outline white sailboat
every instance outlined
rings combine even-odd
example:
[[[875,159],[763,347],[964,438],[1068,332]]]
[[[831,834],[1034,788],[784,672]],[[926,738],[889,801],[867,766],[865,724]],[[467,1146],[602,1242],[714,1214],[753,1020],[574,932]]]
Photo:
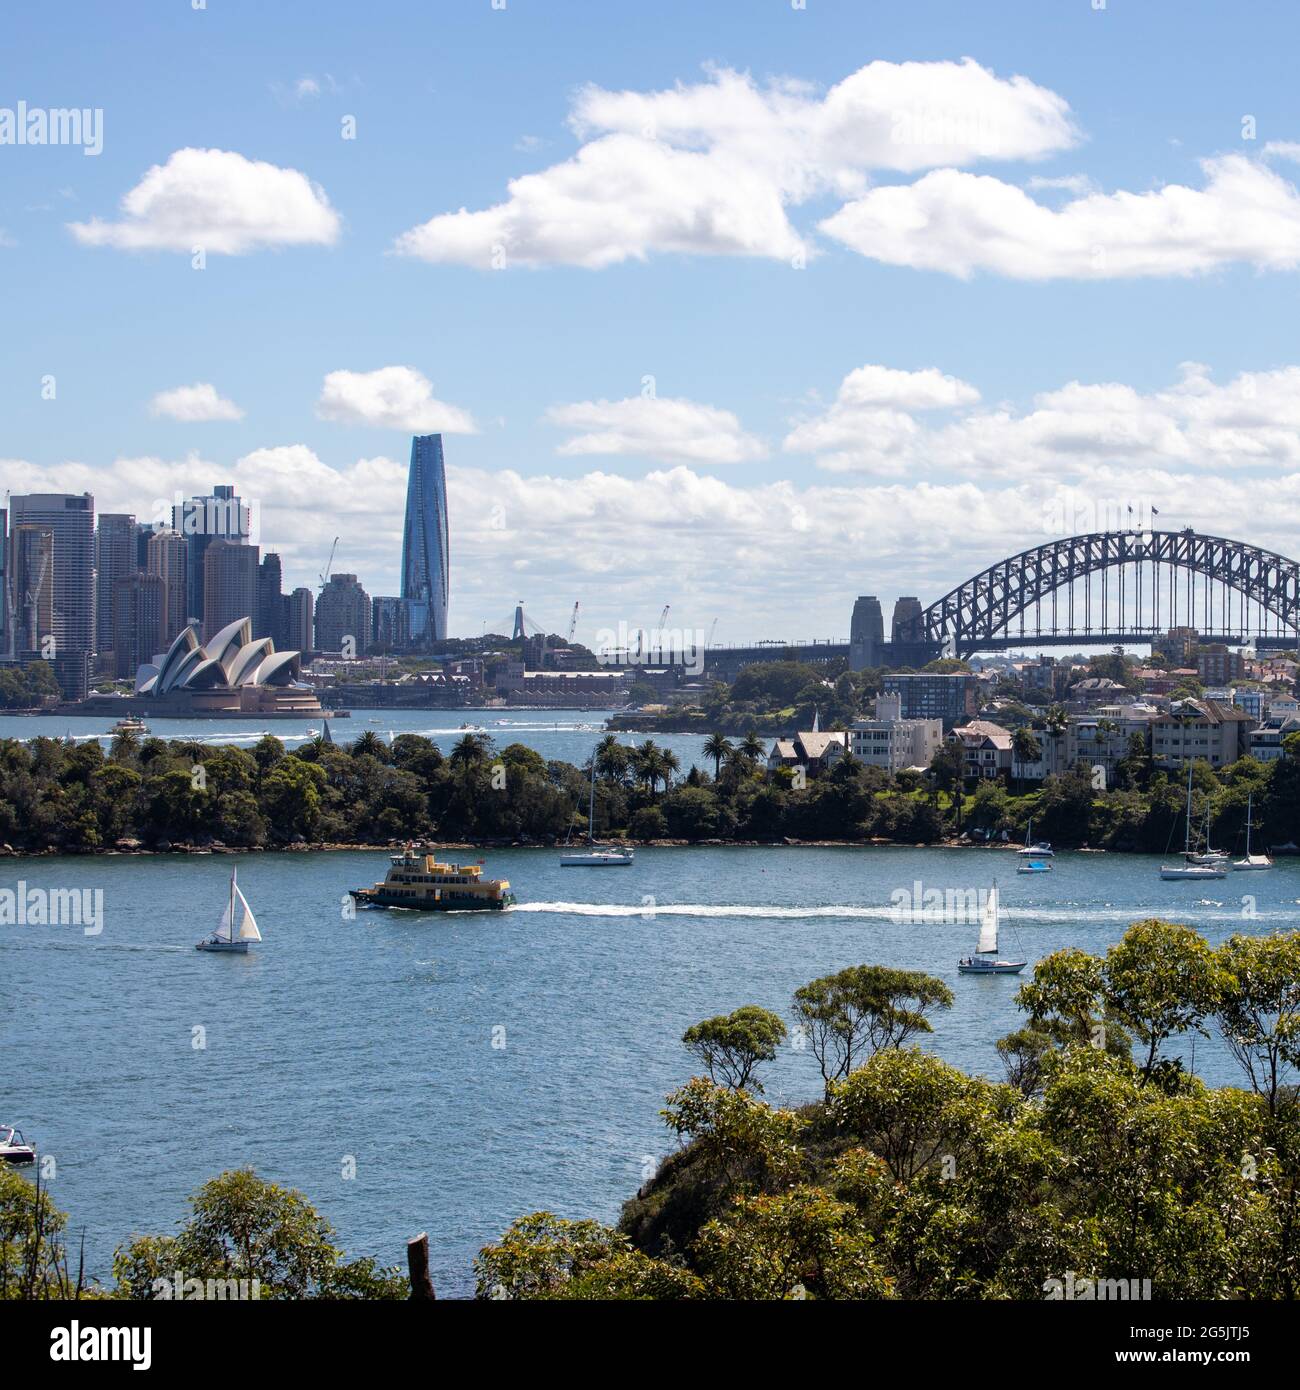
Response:
[[[1227,876],[1226,860],[1213,859],[1206,862],[1198,862],[1198,858],[1191,849],[1192,765],[1189,761],[1188,768],[1186,798],[1184,864],[1180,866],[1161,865],[1160,876],[1162,880],[1175,881],[1219,879]]]
[[[1025,967],[1027,960],[1016,961],[997,958],[998,944],[999,895],[995,879],[981,912],[979,939],[975,954],[958,961],[959,973],[976,974],[1019,974]]]
[[[587,839],[590,849],[580,852],[566,852],[561,855],[560,863],[562,867],[608,867],[629,865],[634,861],[632,848],[597,849],[594,840],[594,800],[596,769],[596,756],[593,749],[591,760],[591,779],[589,797],[589,819]]]
[[[216,931],[209,937],[196,944],[196,949],[210,951],[247,953],[250,942],[262,940],[254,914],[236,882],[236,872],[232,868],[229,900]]]
[[[1253,787],[1248,794],[1248,806],[1246,822],[1246,850],[1245,857],[1232,863],[1233,871],[1267,870],[1274,867],[1272,859],[1267,855],[1251,854],[1251,838],[1253,798]]]

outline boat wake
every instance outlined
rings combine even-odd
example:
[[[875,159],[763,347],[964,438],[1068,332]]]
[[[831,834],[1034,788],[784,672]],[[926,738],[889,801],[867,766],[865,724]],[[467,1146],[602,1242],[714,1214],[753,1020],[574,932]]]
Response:
[[[902,926],[961,927],[978,921],[978,914],[940,916],[931,912],[901,910],[892,904],[795,906],[752,904],[604,903],[562,901],[518,902],[510,912],[604,918],[672,917],[759,919],[849,919],[881,922]],[[1131,923],[1145,916],[1159,915],[1158,910],[1140,906],[1120,907],[1083,904],[1064,908],[1001,908],[1003,918],[1024,924]],[[1237,920],[1240,912],[1209,900],[1192,905],[1200,910],[1188,915],[1208,920]],[[1286,912],[1262,910],[1257,914],[1260,921],[1274,917],[1290,920]]]

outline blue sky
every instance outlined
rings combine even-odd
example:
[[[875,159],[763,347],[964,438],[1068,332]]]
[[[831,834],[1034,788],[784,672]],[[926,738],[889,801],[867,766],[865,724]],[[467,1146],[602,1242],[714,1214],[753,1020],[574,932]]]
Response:
[[[102,108],[103,152],[0,144],[0,473],[7,489],[90,487],[101,509],[149,514],[178,487],[233,480],[261,507],[261,543],[284,553],[289,582],[311,582],[338,533],[336,568],[357,570],[372,593],[392,592],[409,432],[443,422],[452,489],[452,631],[495,625],[518,597],[555,628],[580,598],[584,629],[650,622],[671,601],[675,619],[731,638],[844,634],[855,593],[937,595],[999,555],[1040,542],[1061,510],[1080,520],[1117,502],[1294,553],[1300,472],[1295,266],[1300,263],[1294,6],[1076,0],[1046,4],[604,3],[277,4],[173,2],[15,10],[0,59],[0,106]],[[827,97],[849,81],[868,108],[826,134]],[[165,196],[142,216],[123,215],[121,201],[157,168]],[[679,85],[698,99],[689,132],[674,131],[665,95]],[[926,122],[959,133],[928,154],[897,156]],[[509,198],[509,180],[541,175],[525,205]],[[400,237],[424,226],[421,254],[402,254]],[[472,250],[446,215],[467,208]],[[505,249],[502,269],[481,268],[493,242]],[[215,248],[193,269],[195,236]],[[155,397],[201,385],[201,397]]]

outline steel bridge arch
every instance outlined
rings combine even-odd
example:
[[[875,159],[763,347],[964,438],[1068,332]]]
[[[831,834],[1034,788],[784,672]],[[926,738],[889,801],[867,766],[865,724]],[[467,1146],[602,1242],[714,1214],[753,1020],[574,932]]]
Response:
[[[1118,531],[1087,534],[1055,540],[1026,550],[986,568],[927,607],[902,635],[907,640],[938,644],[945,652],[964,658],[989,644],[998,645],[1018,635],[1008,630],[1012,622],[1034,606],[1077,581],[1102,571],[1146,564],[1191,572],[1225,585],[1274,616],[1286,631],[1295,631],[1300,614],[1300,564],[1281,555],[1246,543],[1184,529],[1180,531]],[[1132,626],[1134,637],[1155,630]]]

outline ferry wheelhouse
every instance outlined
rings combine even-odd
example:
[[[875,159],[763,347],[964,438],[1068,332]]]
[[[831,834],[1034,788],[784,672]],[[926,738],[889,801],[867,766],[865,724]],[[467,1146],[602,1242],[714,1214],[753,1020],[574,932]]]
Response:
[[[359,905],[403,908],[430,911],[506,910],[516,902],[507,879],[483,879],[481,863],[461,865],[439,862],[435,855],[408,849],[392,855],[386,879],[371,886],[348,891]]]

